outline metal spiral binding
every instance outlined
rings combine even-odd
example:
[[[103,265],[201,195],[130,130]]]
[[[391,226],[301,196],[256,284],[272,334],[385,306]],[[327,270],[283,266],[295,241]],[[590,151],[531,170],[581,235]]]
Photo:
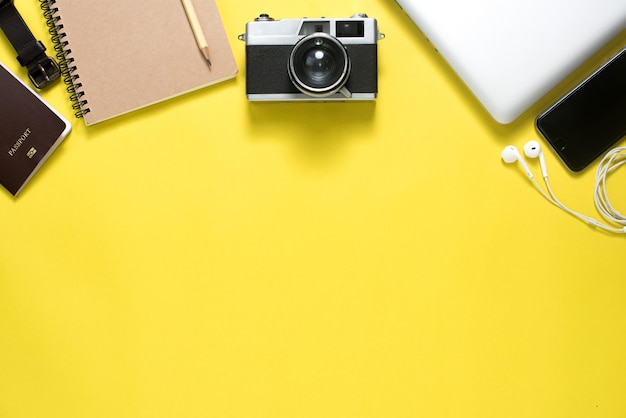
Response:
[[[77,72],[77,67],[73,64],[74,60],[71,56],[71,51],[68,41],[63,39],[66,37],[61,19],[57,14],[59,9],[55,7],[56,0],[39,0],[46,20],[49,31],[64,82],[70,95],[70,99],[77,118],[82,117],[89,112],[88,102],[84,97],[85,93],[81,90],[82,85],[78,80],[80,77]]]

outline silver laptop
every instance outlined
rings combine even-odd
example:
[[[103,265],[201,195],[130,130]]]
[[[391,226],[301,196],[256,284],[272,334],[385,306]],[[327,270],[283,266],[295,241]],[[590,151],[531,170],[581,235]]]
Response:
[[[396,0],[495,119],[504,125],[513,121],[567,76],[626,28],[626,0]]]

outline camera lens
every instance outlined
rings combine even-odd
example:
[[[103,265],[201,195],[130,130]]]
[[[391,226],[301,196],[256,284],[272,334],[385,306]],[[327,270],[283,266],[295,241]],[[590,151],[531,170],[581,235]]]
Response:
[[[336,93],[344,86],[348,78],[350,70],[350,63],[346,48],[335,38],[325,33],[319,32],[304,37],[296,44],[292,50],[289,61],[289,75],[293,83],[301,92],[314,97],[326,97]]]
[[[331,74],[333,74],[336,67],[336,61],[329,51],[322,48],[312,48],[304,54],[303,63],[303,69],[306,76],[311,80],[319,82],[324,80]]]

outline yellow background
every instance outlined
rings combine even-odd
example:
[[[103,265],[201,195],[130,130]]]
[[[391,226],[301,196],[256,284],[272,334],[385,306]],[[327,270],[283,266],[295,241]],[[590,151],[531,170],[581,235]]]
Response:
[[[501,163],[500,152],[508,143],[520,147],[537,136],[533,117],[583,75],[572,77],[511,126],[500,126],[493,121],[393,1],[373,0],[331,1],[219,0],[219,6],[240,71],[236,79],[87,128],[74,117],[62,83],[42,92],[43,97],[74,123],[74,131],[17,199],[0,191],[0,418],[226,417],[626,417],[626,278],[624,272],[624,238],[599,232],[553,207],[536,192],[518,167]],[[386,37],[379,45],[379,97],[376,103],[294,104],[249,104],[245,98],[244,43],[237,40],[246,23],[264,11],[279,19],[306,16],[344,17],[360,11],[377,18]],[[554,190],[564,203],[596,217],[592,196],[596,164],[581,175],[571,175],[547,148],[545,152]],[[51,46],[38,1],[15,1],[37,37]],[[626,208],[626,172],[618,172],[608,185],[616,207]],[[1,37],[0,60],[26,79],[5,37]],[[626,41],[622,36],[583,71],[587,71]]]

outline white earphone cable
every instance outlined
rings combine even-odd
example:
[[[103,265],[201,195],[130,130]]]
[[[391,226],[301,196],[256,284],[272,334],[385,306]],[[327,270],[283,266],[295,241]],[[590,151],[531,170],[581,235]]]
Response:
[[[554,205],[565,211],[575,217],[591,225],[613,233],[626,234],[626,217],[616,210],[612,205],[606,189],[606,182],[608,175],[612,173],[621,166],[626,164],[626,147],[616,148],[608,152],[602,160],[597,170],[594,194],[594,199],[597,209],[606,220],[619,224],[624,225],[621,229],[606,225],[592,218],[570,209],[557,198],[550,185],[548,178],[547,169],[541,152],[541,148],[537,141],[532,141],[525,145],[525,152],[528,157],[535,158],[539,157],[542,168],[543,177],[548,193],[542,189],[534,177],[529,168],[523,160],[517,149],[513,146],[509,146],[504,149],[502,153],[502,157],[505,162],[510,163],[517,161],[522,165],[533,185],[540,193],[546,199]]]
[[[575,211],[570,209],[557,198],[551,187],[547,176],[545,176],[544,179],[549,195],[541,188],[535,179],[531,180],[536,189],[541,193],[544,198],[545,198],[554,205],[570,214],[575,217],[591,225],[599,227],[610,231],[614,229],[598,222],[594,219]],[[621,230],[616,230],[612,232],[621,232]]]
[[[597,170],[594,194],[594,199],[597,210],[601,213],[604,218],[612,222],[626,226],[626,217],[614,208],[609,198],[606,185],[608,176],[620,167],[626,164],[626,147],[619,147],[613,149],[607,153],[600,163]]]
[[[584,221],[593,226],[595,226],[610,232],[617,233],[626,233],[626,230],[619,228],[615,228],[604,224],[592,218],[575,211],[569,208],[558,199],[553,191],[551,187],[547,175],[544,179],[547,189],[549,193],[552,198],[551,201],[556,205],[565,211],[578,218]]]

